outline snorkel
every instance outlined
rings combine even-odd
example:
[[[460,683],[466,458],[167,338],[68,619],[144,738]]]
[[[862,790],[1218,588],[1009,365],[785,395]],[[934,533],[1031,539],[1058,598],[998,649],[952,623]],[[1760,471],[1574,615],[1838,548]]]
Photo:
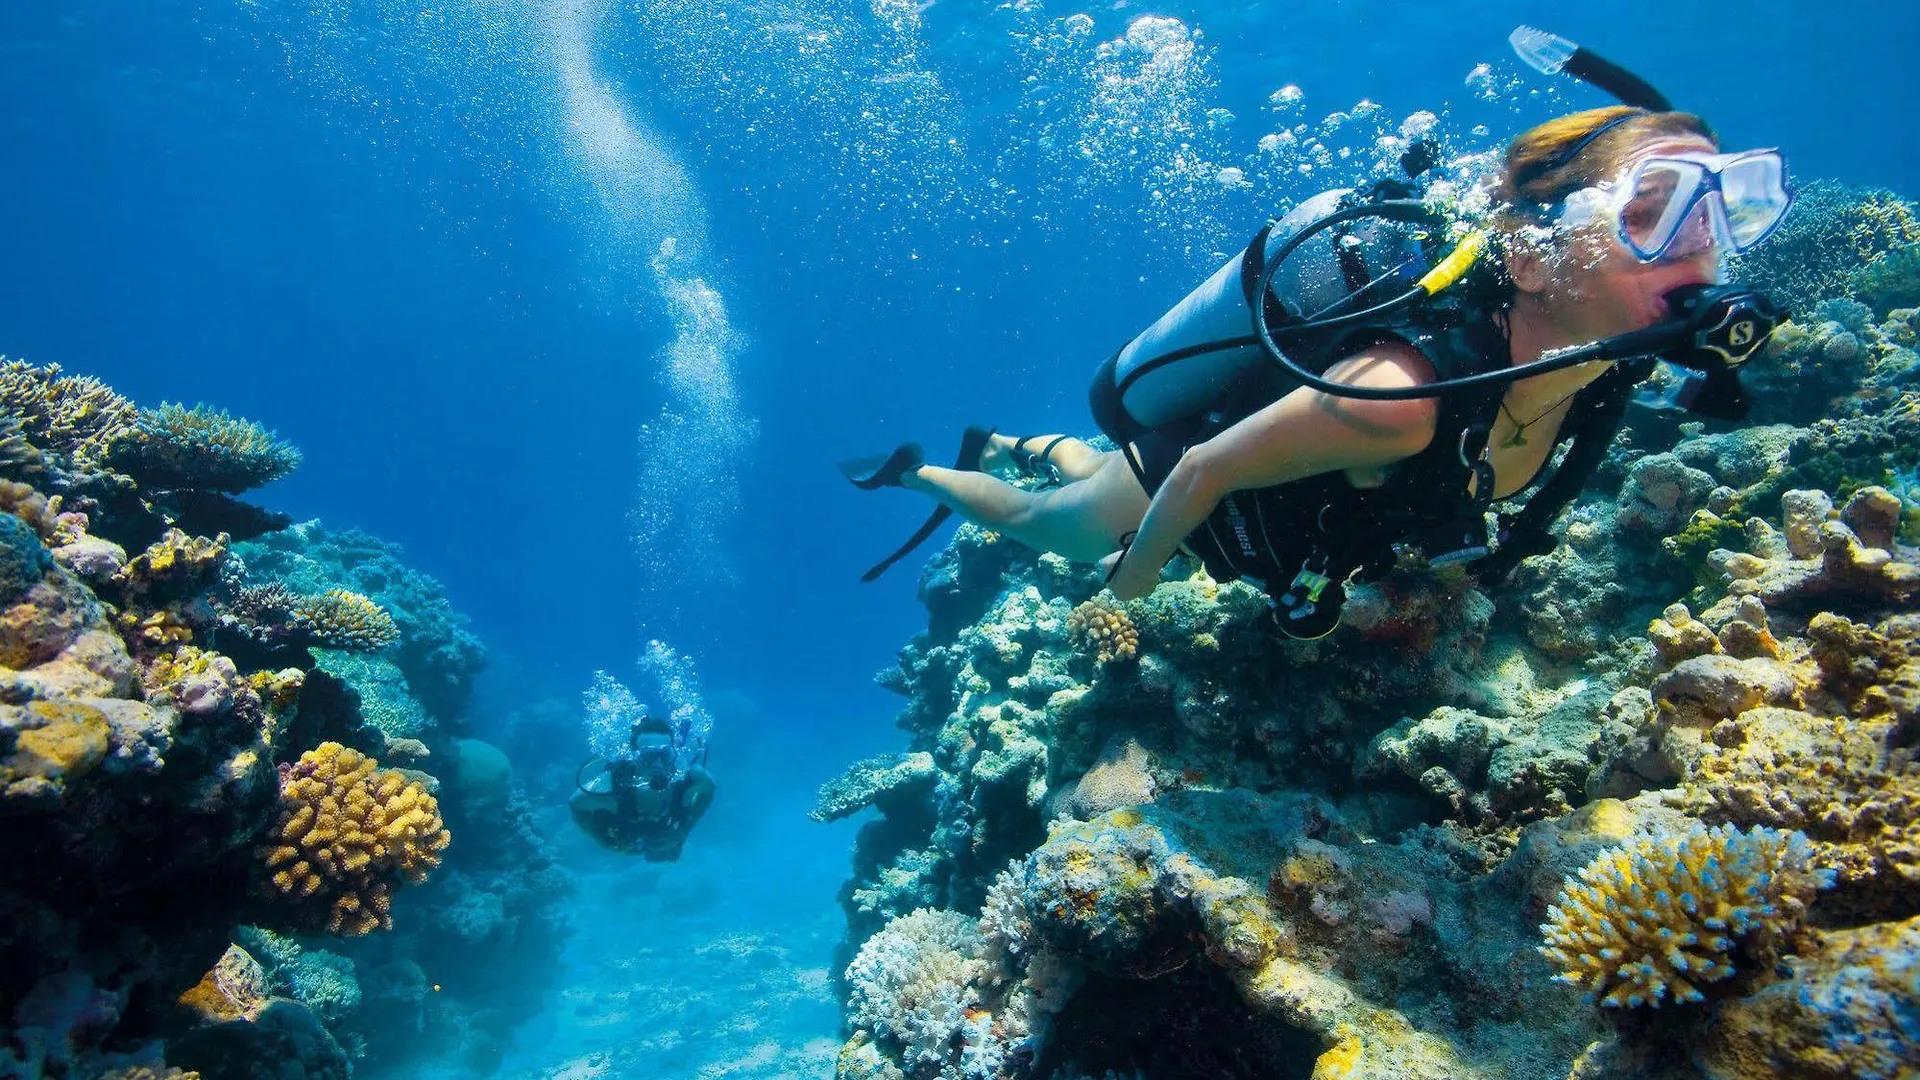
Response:
[[[1751,405],[1738,380],[1738,369],[1760,349],[1786,314],[1764,294],[1736,285],[1685,285],[1664,297],[1674,317],[1654,326],[1590,343],[1552,351],[1535,360],[1487,372],[1402,388],[1366,388],[1331,381],[1295,362],[1280,345],[1288,339],[1388,317],[1452,288],[1475,266],[1488,244],[1486,231],[1471,232],[1414,285],[1398,295],[1356,311],[1332,309],[1273,325],[1259,304],[1253,305],[1252,331],[1267,357],[1302,383],[1333,396],[1377,400],[1402,400],[1444,396],[1593,362],[1658,357],[1689,372],[1672,402],[1707,418],[1740,420]],[[1615,96],[1621,103],[1652,112],[1672,111],[1671,102],[1643,79],[1583,47],[1543,31],[1521,26],[1508,39],[1520,57],[1544,74],[1568,74]],[[1431,225],[1437,215],[1420,200],[1381,200],[1341,210],[1316,221],[1289,238],[1269,259],[1248,294],[1263,297],[1289,255],[1314,235],[1360,218],[1380,218],[1416,225]],[[1629,117],[1623,117],[1600,127],[1530,173],[1536,177],[1570,162],[1598,136]],[[1348,299],[1365,296],[1372,283]]]

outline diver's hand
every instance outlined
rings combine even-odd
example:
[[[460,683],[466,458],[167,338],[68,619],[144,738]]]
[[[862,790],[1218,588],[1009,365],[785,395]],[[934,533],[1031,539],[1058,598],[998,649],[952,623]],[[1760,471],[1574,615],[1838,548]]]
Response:
[[[1101,559],[1098,566],[1102,574],[1107,577],[1107,587],[1119,600],[1126,601],[1145,596],[1157,586],[1159,579],[1158,568],[1142,570],[1148,561],[1140,558],[1126,559],[1127,549],[1120,549]]]

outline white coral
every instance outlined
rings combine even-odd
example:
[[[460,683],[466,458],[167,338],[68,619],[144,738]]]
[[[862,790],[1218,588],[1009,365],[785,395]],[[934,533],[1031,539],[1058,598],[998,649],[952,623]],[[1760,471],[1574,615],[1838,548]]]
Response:
[[[975,920],[951,911],[921,909],[891,922],[865,943],[847,971],[851,1023],[899,1046],[903,1063],[915,1071],[938,1075],[964,1042],[970,1013],[980,1007],[979,985],[987,974],[987,964],[980,957],[983,945]]]

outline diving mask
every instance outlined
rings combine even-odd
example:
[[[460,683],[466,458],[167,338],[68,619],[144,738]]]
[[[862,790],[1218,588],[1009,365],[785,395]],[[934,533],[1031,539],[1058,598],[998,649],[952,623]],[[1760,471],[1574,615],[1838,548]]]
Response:
[[[1683,153],[1650,156],[1634,163],[1610,185],[1581,189],[1565,197],[1557,225],[1570,229],[1594,220],[1611,220],[1618,241],[1641,262],[1650,263],[1666,258],[1682,258],[1700,252],[1715,238],[1729,253],[1745,253],[1775,232],[1795,199],[1787,181],[1784,158],[1776,149],[1729,154]]]

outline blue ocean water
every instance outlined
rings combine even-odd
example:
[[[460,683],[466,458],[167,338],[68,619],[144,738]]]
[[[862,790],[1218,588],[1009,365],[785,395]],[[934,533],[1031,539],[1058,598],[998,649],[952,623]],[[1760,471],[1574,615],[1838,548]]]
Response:
[[[1519,128],[1600,97],[1526,72],[1504,45],[1513,24],[1536,21],[1616,55],[1714,123],[1729,146],[1782,146],[1797,173],[1920,195],[1920,146],[1910,136],[1920,15],[1883,3],[1618,4],[1140,3],[656,0],[302,0],[75,0],[0,9],[0,351],[97,376],[140,403],[207,401],[263,423],[305,451],[306,465],[258,496],[297,518],[361,528],[403,545],[412,565],[437,577],[496,655],[486,688],[498,703],[578,694],[596,668],[630,673],[645,640],[662,637],[698,661],[717,720],[713,759],[724,793],[681,864],[641,868],[598,852],[566,827],[562,785],[533,786],[563,860],[579,874],[578,922],[551,1000],[500,1058],[508,1075],[549,1076],[582,1054],[610,1053],[615,1075],[825,1075],[838,1023],[826,985],[851,828],[807,822],[814,788],[849,760],[894,746],[893,701],[870,678],[924,622],[908,566],[869,586],[856,578],[918,523],[918,502],[850,493],[831,462],[917,438],[944,457],[970,421],[1021,431],[1087,430],[1084,391],[1091,368],[1227,256],[1286,202],[1359,175],[1375,140],[1425,110],[1460,150],[1493,147]],[[768,1007],[762,1050],[717,1064],[689,1033],[741,1021],[731,1002]],[[526,775],[550,780],[574,754],[572,718],[556,715],[542,738],[520,730]],[[633,997],[632,989],[771,971],[786,985],[703,986],[679,1015]],[[1301,122],[1356,154],[1324,160],[1261,140]]]

